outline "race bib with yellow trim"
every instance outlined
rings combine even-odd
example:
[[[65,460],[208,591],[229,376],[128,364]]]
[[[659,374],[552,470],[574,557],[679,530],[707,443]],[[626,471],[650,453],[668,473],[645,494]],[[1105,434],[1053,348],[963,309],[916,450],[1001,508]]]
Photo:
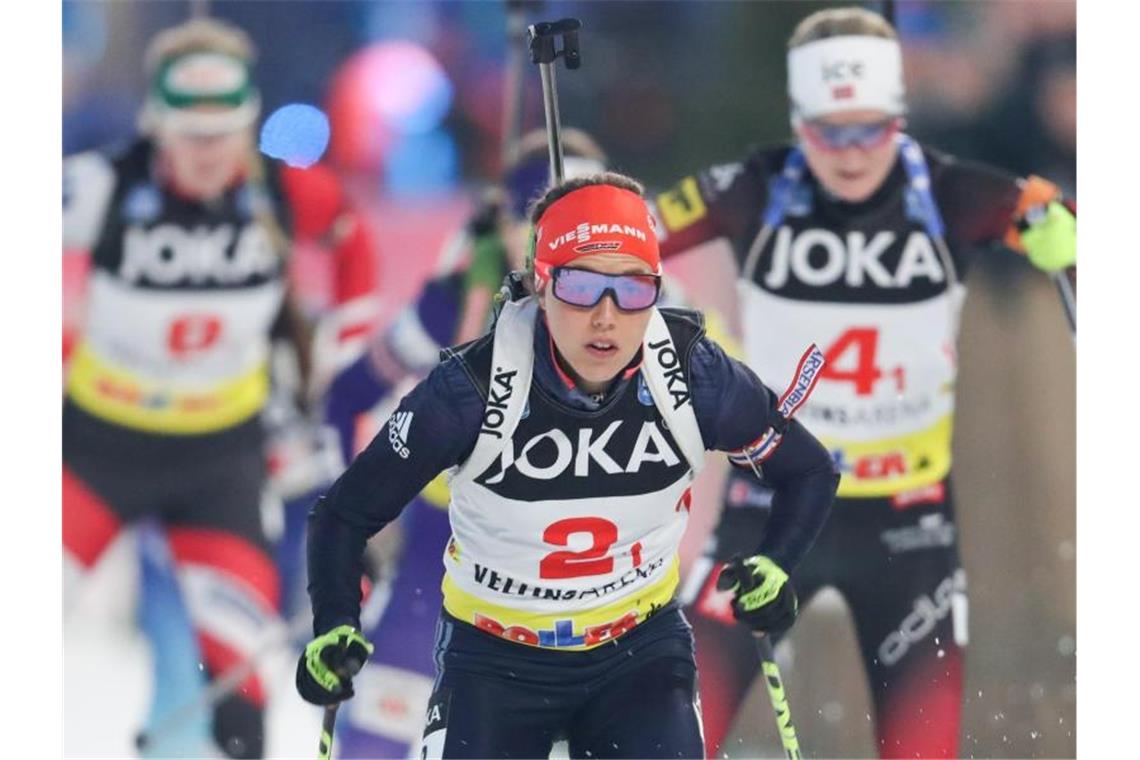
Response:
[[[842,497],[869,498],[888,496],[934,484],[944,479],[949,472],[951,463],[952,418],[948,414],[929,429],[909,435],[864,442],[840,441],[823,438],[822,443],[830,450],[841,475],[837,496]]]
[[[815,301],[782,296],[759,287],[755,282],[741,282],[739,288],[744,315],[745,349],[749,365],[763,381],[790,375],[804,343],[816,342],[825,355],[825,365],[813,394],[796,418],[830,450],[842,475],[838,491],[840,497],[884,497],[939,482],[950,470],[956,371],[955,341],[957,321],[965,291],[961,286],[909,303],[860,303]]]
[[[82,409],[109,422],[149,432],[176,434],[200,434],[221,430],[239,423],[259,412],[269,395],[268,365],[262,364],[238,378],[197,388],[178,387],[142,381],[133,374],[100,359],[87,344],[81,344],[73,355],[67,381],[66,394]]]
[[[635,594],[601,606],[572,612],[544,613],[493,604],[460,588],[452,578],[450,568],[442,583],[444,606],[449,614],[486,632],[525,645],[571,651],[589,649],[613,640],[629,631],[671,600],[679,582],[679,559],[674,555],[663,577]],[[514,583],[509,576],[488,579],[504,593],[549,599],[556,595],[572,597],[590,593],[591,589],[558,589]]]

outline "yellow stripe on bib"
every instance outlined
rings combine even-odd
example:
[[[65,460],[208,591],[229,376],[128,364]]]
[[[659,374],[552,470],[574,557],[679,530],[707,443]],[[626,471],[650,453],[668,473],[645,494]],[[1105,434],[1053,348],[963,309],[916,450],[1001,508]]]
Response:
[[[952,415],[947,414],[927,429],[899,437],[855,442],[820,437],[821,441],[833,454],[841,471],[841,479],[837,493],[837,497],[871,498],[884,497],[934,484],[944,479],[950,470],[951,458]]]
[[[194,390],[174,389],[139,380],[129,372],[102,360],[85,344],[81,344],[73,354],[67,380],[67,395],[80,407],[93,415],[119,425],[149,432],[173,434],[201,434],[215,432],[240,423],[260,411],[266,402],[269,391],[268,368],[264,363],[235,379]]]
[[[651,612],[667,604],[672,598],[679,581],[679,559],[675,555],[663,577],[635,594],[627,596],[608,604],[585,610],[550,614],[521,610],[494,604],[461,589],[452,579],[450,566],[442,582],[445,609],[451,615],[484,631],[518,643],[537,647],[573,651],[589,649],[614,640],[644,621]]]

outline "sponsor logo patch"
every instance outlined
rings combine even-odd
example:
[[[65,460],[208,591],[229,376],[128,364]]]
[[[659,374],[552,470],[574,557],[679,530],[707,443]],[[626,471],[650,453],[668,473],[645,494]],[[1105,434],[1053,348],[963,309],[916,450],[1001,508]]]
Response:
[[[691,225],[707,215],[708,210],[701,196],[696,178],[691,176],[684,179],[672,189],[658,196],[657,205],[660,215],[666,229],[671,232],[675,232]]]
[[[401,458],[406,459],[410,456],[410,451],[407,445],[409,431],[415,412],[395,412],[389,420],[388,425],[388,440],[393,449]]]

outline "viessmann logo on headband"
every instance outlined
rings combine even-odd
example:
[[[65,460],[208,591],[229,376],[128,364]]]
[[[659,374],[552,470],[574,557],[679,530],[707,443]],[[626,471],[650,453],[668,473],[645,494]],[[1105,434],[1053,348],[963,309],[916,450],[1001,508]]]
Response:
[[[620,241],[598,241],[590,243],[592,237],[596,235],[612,236],[616,235],[629,237],[642,242],[648,242],[649,237],[646,231],[633,226],[614,223],[595,224],[583,222],[579,224],[573,229],[557,236],[547,244],[550,251],[556,251],[564,245],[580,243],[574,247],[574,251],[579,253],[620,250],[621,245]]]
[[[593,185],[574,190],[556,201],[544,212],[536,230],[535,259],[551,266],[562,266],[580,256],[599,253],[618,253],[644,260],[655,272],[659,268],[660,260],[653,220],[643,199],[637,194],[618,187],[606,185]]]

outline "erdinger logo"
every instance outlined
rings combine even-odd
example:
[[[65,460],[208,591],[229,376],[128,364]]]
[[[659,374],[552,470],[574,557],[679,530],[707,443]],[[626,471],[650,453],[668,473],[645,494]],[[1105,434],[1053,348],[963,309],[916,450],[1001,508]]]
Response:
[[[497,438],[503,438],[501,428],[505,420],[505,411],[514,391],[514,381],[517,374],[517,370],[504,371],[501,367],[496,367],[492,379],[492,384],[489,389],[488,400],[483,419],[483,424],[479,434],[491,435]]]
[[[916,279],[923,278],[933,283],[945,282],[945,274],[928,235],[920,231],[912,231],[906,239],[895,271],[891,272],[880,261],[881,256],[896,243],[898,236],[892,231],[878,231],[869,240],[864,232],[850,231],[844,239],[828,229],[810,228],[796,234],[786,225],[779,230],[771,259],[771,267],[764,277],[764,285],[771,289],[783,288],[792,277],[808,286],[825,287],[842,280],[850,287],[860,287],[866,282],[882,288],[905,289]]]
[[[865,62],[857,60],[851,61],[838,60],[840,61],[823,62],[821,69],[823,81],[828,84],[851,81],[849,80],[863,78],[866,67]]]
[[[688,403],[690,399],[690,395],[676,351],[669,339],[663,339],[656,342],[649,343],[648,346],[653,352],[654,359],[664,372],[667,383],[667,389],[673,400],[673,409],[676,410]]]
[[[171,285],[176,283],[203,284],[210,282],[233,284],[245,282],[252,277],[271,275],[279,265],[279,260],[264,229],[260,225],[248,224],[238,232],[231,223],[212,228],[202,225],[189,230],[173,224],[161,224],[149,229],[132,225],[126,230],[119,274],[125,280],[132,283],[145,279],[160,285]]]
[[[618,224],[599,224],[581,223],[571,230],[556,237],[547,244],[551,251],[557,250],[563,245],[573,243],[587,243],[593,235],[620,235],[634,238],[641,241],[647,241],[648,237],[645,231],[634,226]]]
[[[632,449],[624,464],[614,459],[605,448],[624,420],[614,420],[607,428],[595,437],[593,428],[578,429],[575,442],[563,429],[555,428],[535,436],[526,442],[516,456],[514,440],[509,438],[500,456],[500,471],[482,481],[486,486],[502,482],[508,471],[513,468],[523,477],[539,480],[554,480],[572,466],[574,477],[586,478],[590,476],[591,462],[596,463],[608,475],[623,473],[638,473],[644,464],[659,462],[669,467],[679,464],[680,460],[655,421],[647,421],[643,423]],[[551,444],[554,449],[554,460],[548,465],[536,465],[531,459],[532,451],[545,442],[543,449],[549,451]]]

